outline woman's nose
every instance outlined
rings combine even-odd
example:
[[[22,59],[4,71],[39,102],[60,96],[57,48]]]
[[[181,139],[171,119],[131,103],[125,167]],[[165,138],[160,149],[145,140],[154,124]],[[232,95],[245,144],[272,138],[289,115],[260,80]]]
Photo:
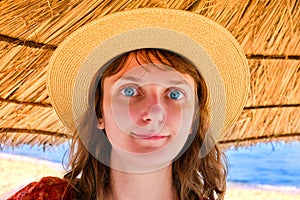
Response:
[[[164,122],[166,117],[165,114],[166,116],[165,110],[161,104],[152,104],[154,105],[150,105],[147,111],[143,116],[143,120],[148,123],[155,124],[160,124]]]

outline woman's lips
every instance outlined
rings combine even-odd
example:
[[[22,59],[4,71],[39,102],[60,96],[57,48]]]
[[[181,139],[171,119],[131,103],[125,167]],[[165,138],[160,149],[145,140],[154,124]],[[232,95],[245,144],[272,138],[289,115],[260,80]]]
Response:
[[[142,139],[151,140],[158,140],[163,139],[169,137],[165,135],[148,134],[138,134],[131,132],[131,134],[138,138]]]
[[[151,137],[146,137],[142,139],[151,140],[158,140],[163,139],[168,137],[166,136],[149,136]]]

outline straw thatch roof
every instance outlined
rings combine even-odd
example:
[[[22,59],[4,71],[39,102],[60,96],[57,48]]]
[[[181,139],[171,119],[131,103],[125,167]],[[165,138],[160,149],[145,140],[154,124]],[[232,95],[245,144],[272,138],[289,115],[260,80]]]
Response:
[[[52,108],[47,93],[45,79],[48,61],[56,47],[71,33],[79,27],[101,16],[121,10],[144,7],[164,7],[191,11],[209,17],[227,28],[237,39],[241,43],[249,61],[251,74],[251,92],[245,108],[239,120],[220,142],[223,144],[240,146],[277,140],[291,141],[300,139],[300,3],[296,0],[275,0],[271,1],[241,0],[161,0],[136,0],[132,1],[122,0],[117,1],[105,0],[100,1],[92,0],[83,1],[79,0],[37,0],[25,1],[1,0],[0,5],[1,16],[0,21],[0,141],[1,147],[16,146],[24,144],[56,145],[64,142],[71,137],[70,133],[65,129]]]

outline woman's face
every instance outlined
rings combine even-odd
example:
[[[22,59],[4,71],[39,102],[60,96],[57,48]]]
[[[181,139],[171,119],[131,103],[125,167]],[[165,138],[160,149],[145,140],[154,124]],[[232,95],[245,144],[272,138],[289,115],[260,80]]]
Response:
[[[113,147],[116,147],[129,152],[138,153],[146,153],[156,151],[168,145],[178,136],[182,137],[180,144],[183,146],[191,130],[195,106],[195,84],[193,79],[188,75],[180,73],[172,68],[162,64],[153,57],[153,63],[146,63],[139,59],[139,63],[134,55],[130,54],[121,71],[110,77],[104,79],[103,94],[103,119],[99,121],[99,128],[105,129],[108,138]]]

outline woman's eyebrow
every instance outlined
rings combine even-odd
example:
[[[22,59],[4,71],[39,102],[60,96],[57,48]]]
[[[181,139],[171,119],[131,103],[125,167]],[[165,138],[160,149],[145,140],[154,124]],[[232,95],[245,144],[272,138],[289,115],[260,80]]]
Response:
[[[185,80],[176,80],[170,79],[172,80],[166,80],[165,84],[166,83],[172,85],[185,85],[189,86],[189,83]],[[138,77],[134,76],[123,76],[119,79],[125,81],[132,81],[138,83],[142,82],[142,79]]]
[[[137,77],[131,76],[123,76],[119,79],[122,80],[124,80],[137,82],[141,82],[141,79]]]
[[[185,80],[168,80],[167,82],[168,84],[177,85],[188,85],[189,87],[189,83]]]

